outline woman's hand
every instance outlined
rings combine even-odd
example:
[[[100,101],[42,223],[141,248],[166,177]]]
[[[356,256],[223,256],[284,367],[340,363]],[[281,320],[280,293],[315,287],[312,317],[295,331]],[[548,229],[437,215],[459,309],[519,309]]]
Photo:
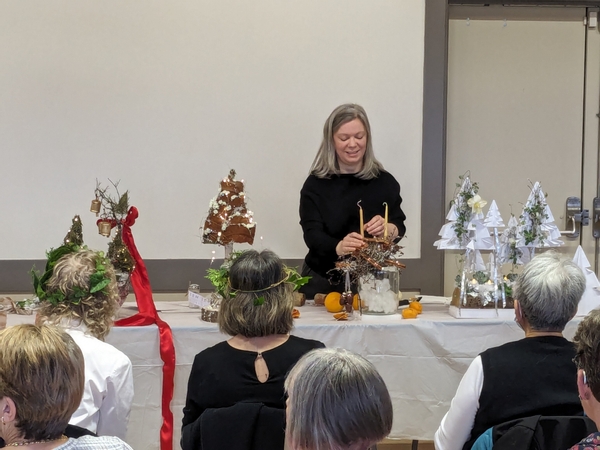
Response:
[[[336,247],[336,251],[337,255],[342,256],[347,255],[351,253],[355,250],[364,246],[364,241],[362,236],[359,233],[353,232],[345,236],[343,240],[338,243]]]
[[[382,236],[384,232],[384,219],[380,215],[376,215],[367,223],[364,226],[365,231],[373,236],[378,237]]]

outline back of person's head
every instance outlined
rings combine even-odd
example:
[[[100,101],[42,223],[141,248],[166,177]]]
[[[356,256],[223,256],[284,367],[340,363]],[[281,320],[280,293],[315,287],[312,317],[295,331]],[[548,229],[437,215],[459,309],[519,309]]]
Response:
[[[0,332],[0,398],[8,397],[14,402],[16,411],[15,428],[21,432],[23,438],[29,440],[56,439],[62,435],[72,415],[80,404],[84,387],[84,360],[81,350],[67,333],[56,327],[50,326],[18,325],[6,329]]]
[[[70,253],[60,258],[54,267],[52,275],[46,284],[47,299],[41,304],[41,315],[52,323],[58,324],[62,321],[81,321],[88,329],[91,334],[99,339],[103,339],[110,331],[118,306],[118,292],[114,269],[109,260],[101,253],[86,249],[81,249],[75,252]]]
[[[573,261],[562,257],[557,252],[549,251],[533,258],[524,268],[517,280],[513,296],[519,303],[522,314],[534,331],[562,331],[568,322],[573,318],[576,313],[579,302],[585,290],[586,282],[583,272]]]
[[[335,149],[334,136],[341,126],[356,119],[361,120],[366,132],[367,140],[362,170],[356,176],[362,179],[371,179],[377,176],[383,168],[382,164],[375,158],[373,148],[370,123],[365,110],[362,106],[355,104],[343,104],[334,109],[324,124],[323,133],[323,140],[311,168],[311,173],[319,178],[325,178],[335,174],[340,174],[340,171]]]
[[[239,335],[247,337],[255,337],[289,333],[293,327],[293,286],[287,282],[287,272],[281,259],[273,251],[265,250],[258,252],[251,249],[240,254],[233,262],[229,270],[229,286],[221,305],[218,317],[218,323],[221,331],[232,336]]]
[[[576,348],[576,354],[575,361],[579,369],[583,369],[586,375],[587,384],[596,400],[600,402],[600,310],[593,310],[583,319],[579,325],[573,340]]]
[[[286,379],[285,388],[289,397],[287,409],[286,442],[294,450],[361,450],[366,449],[387,436],[392,429],[393,411],[391,399],[385,383],[371,362],[360,356],[343,349],[316,349],[304,355],[293,368]]]

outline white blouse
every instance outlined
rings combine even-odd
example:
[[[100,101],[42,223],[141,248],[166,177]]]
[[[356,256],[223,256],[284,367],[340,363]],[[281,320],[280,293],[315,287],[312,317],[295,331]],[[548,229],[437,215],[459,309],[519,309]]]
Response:
[[[449,410],[444,417],[434,437],[434,443],[436,450],[461,450],[464,445],[469,439],[471,432],[479,406],[479,400],[483,386],[484,376],[481,356],[477,356],[472,362],[463,377],[460,383],[453,399]]]
[[[122,439],[126,438],[127,428],[134,392],[134,388],[131,362],[125,354],[111,345],[99,340],[88,333],[84,325],[65,329],[82,350],[85,362],[85,386],[82,400],[79,407],[73,415],[69,423],[85,428],[101,436],[116,436]]]

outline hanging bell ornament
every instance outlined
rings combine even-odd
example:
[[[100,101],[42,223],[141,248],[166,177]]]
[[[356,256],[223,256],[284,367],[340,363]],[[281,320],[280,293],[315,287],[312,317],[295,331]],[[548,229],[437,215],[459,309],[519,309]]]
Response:
[[[109,237],[111,233],[111,223],[108,221],[99,221],[98,226],[99,234],[106,237]]]
[[[90,211],[96,214],[96,216],[98,216],[101,209],[101,201],[96,198],[91,202],[91,204]]]

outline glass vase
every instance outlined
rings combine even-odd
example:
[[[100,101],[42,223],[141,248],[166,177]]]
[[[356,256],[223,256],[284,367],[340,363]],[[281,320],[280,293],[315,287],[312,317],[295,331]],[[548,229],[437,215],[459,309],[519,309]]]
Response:
[[[383,315],[387,315],[396,314],[398,309],[399,277],[399,273],[398,268],[394,266],[385,267],[380,270],[375,270],[361,280],[359,288],[359,293],[361,300],[364,314]]]

